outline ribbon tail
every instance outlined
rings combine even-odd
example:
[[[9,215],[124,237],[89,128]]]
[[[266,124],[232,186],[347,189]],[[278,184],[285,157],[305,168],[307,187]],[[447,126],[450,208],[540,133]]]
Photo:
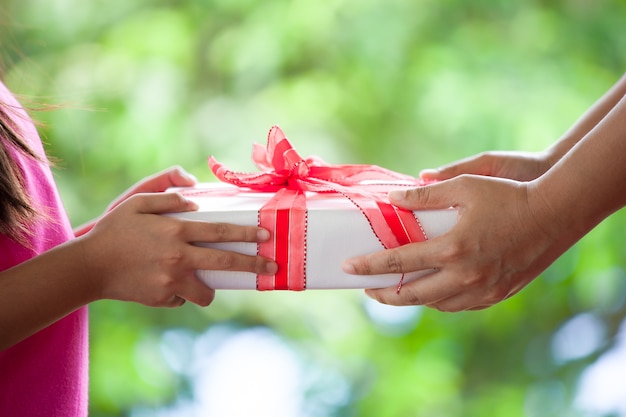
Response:
[[[304,193],[287,189],[281,189],[259,210],[259,226],[265,228],[270,231],[272,238],[267,242],[260,243],[258,247],[259,255],[274,259],[278,265],[278,272],[273,276],[258,274],[257,279],[257,287],[258,291],[277,290],[303,291],[306,287],[306,234],[307,220],[306,199]]]
[[[351,201],[363,214],[367,219],[374,233],[382,245],[386,249],[393,248],[410,243],[425,241],[427,238],[419,221],[411,211],[397,207],[388,202],[386,202],[382,196],[374,194],[368,195],[343,189],[339,192]]]

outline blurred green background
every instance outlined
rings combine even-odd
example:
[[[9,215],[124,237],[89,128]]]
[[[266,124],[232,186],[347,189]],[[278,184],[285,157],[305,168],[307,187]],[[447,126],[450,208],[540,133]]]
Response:
[[[58,157],[56,176],[66,205],[75,226],[100,214],[111,200],[140,178],[178,163],[203,181],[214,181],[205,160],[211,154],[234,169],[249,170],[251,143],[264,143],[268,127],[279,123],[302,155],[316,154],[333,163],[372,163],[410,174],[489,149],[542,150],[560,136],[626,69],[625,4],[624,0],[511,2],[500,0],[331,0],[327,1],[177,0],[0,0],[1,41],[6,83],[27,103],[59,104],[61,109],[37,114],[50,156]],[[626,416],[626,342],[620,329],[626,310],[626,214],[623,210],[604,222],[516,297],[484,311],[452,314],[417,307],[393,308],[370,302],[358,291],[312,291],[297,293],[218,292],[215,302],[204,310],[189,304],[178,310],[158,310],[137,305],[103,301],[91,305],[91,416],[429,416],[546,416]]]

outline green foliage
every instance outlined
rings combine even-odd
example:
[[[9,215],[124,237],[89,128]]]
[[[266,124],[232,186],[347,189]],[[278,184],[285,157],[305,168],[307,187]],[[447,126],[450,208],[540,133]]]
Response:
[[[249,170],[251,142],[263,142],[269,126],[279,123],[302,154],[317,154],[332,163],[372,163],[411,174],[489,149],[541,150],[558,138],[624,71],[626,44],[623,28],[626,4],[620,0],[535,2],[432,0],[330,0],[323,2],[200,0],[1,0],[7,27],[0,33],[7,84],[25,99],[61,105],[62,109],[37,114],[50,154],[59,159],[56,176],[67,208],[75,225],[97,216],[113,198],[138,179],[177,163],[204,180],[211,180],[205,157],[213,154],[230,167]],[[279,294],[222,292],[207,310],[191,306],[169,311],[102,301],[92,305],[91,416],[170,415],[199,399],[197,369],[231,340],[251,329],[267,329],[300,359],[304,416],[574,416],[609,415],[612,410],[585,413],[577,407],[579,377],[612,346],[625,310],[626,217],[621,211],[594,230],[524,291],[506,302],[482,312],[447,314],[421,309],[376,310],[357,290]],[[585,313],[591,314],[602,337],[588,351],[568,356],[554,348],[568,321]],[[250,370],[232,368],[243,381],[257,376]],[[579,347],[593,334],[582,332],[570,344]],[[381,322],[382,311],[395,317]]]

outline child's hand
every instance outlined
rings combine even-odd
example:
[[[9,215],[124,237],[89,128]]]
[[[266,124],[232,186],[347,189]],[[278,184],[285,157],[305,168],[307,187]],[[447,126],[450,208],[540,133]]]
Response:
[[[87,279],[94,280],[98,298],[115,299],[136,302],[151,306],[174,307],[181,305],[187,300],[202,306],[211,304],[215,292],[197,279],[194,272],[198,269],[211,270],[232,270],[274,274],[277,268],[275,263],[262,257],[246,255],[195,246],[192,242],[257,242],[267,240],[270,236],[266,230],[254,227],[191,221],[160,215],[169,212],[179,212],[195,210],[198,206],[175,193],[137,194],[125,200],[102,218],[91,231],[81,238],[84,254],[83,261]],[[170,182],[164,181],[161,188],[169,186]]]
[[[133,195],[140,193],[151,193],[162,192],[172,187],[186,187],[195,185],[198,181],[193,176],[185,171],[181,167],[175,166],[145,178],[131,187],[119,197],[112,202],[107,209],[107,212],[111,210]],[[93,220],[75,229],[74,232],[76,237],[82,236],[93,228],[97,220]]]
[[[107,211],[112,209],[133,195],[141,193],[151,193],[162,192],[172,187],[187,187],[195,185],[198,181],[192,175],[188,173],[180,167],[175,166],[143,179],[131,187],[111,204]]]

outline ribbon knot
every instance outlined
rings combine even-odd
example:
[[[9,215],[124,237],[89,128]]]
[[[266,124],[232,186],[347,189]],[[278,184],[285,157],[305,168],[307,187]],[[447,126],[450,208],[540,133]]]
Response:
[[[399,208],[389,203],[386,194],[391,188],[425,185],[421,180],[373,165],[352,164],[342,165],[331,165],[316,157],[301,158],[278,126],[273,126],[269,132],[266,147],[255,143],[251,159],[261,171],[254,173],[236,172],[228,169],[212,157],[208,161],[211,169],[218,179],[236,186],[262,192],[274,192],[275,196],[259,210],[259,225],[269,230],[273,237],[273,241],[259,244],[259,254],[276,260],[279,267],[276,277],[257,275],[257,289],[262,290],[280,289],[301,290],[306,288],[306,192],[333,193],[345,197],[361,211],[383,247],[390,248],[413,242],[424,241],[426,237],[417,219],[411,211]]]
[[[305,191],[306,187],[302,185],[304,180],[305,182],[310,176],[310,168],[306,161],[301,158],[286,169],[276,169],[273,171],[268,171],[268,175],[274,175],[275,181],[272,182],[278,186],[283,186],[288,189]],[[290,146],[291,146],[286,138],[285,140]]]

